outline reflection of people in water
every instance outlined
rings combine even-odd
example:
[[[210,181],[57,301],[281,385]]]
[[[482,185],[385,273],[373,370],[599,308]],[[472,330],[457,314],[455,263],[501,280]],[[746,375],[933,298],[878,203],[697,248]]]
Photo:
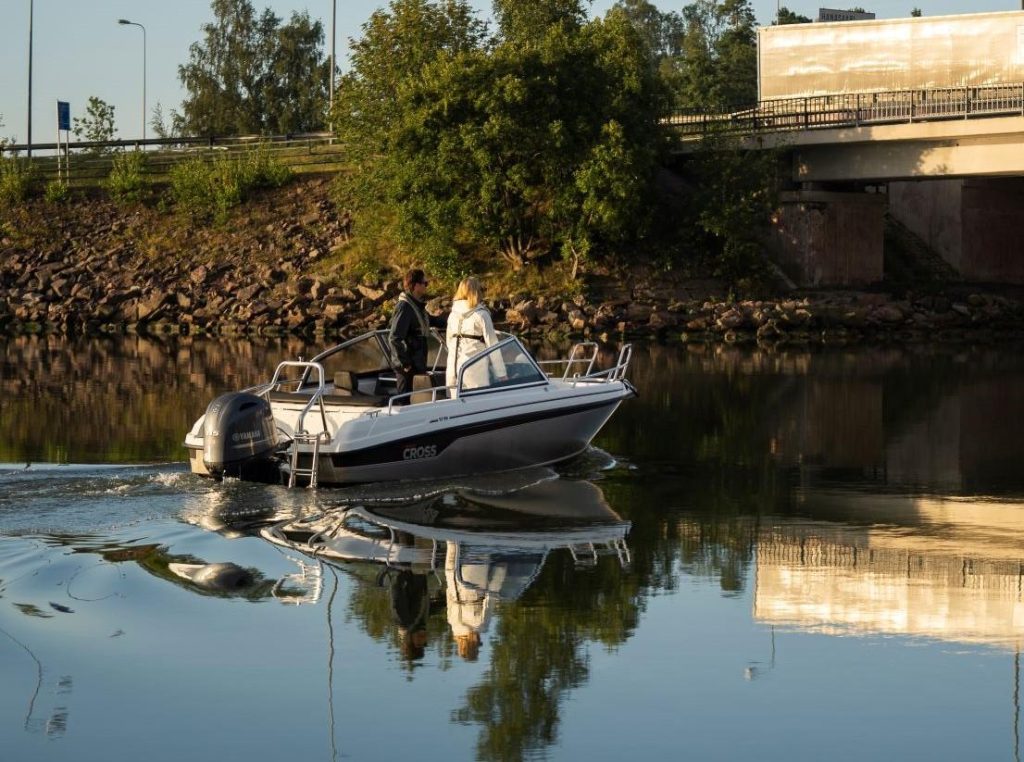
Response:
[[[460,549],[457,543],[447,542],[446,547],[445,574],[447,607],[447,618],[457,645],[459,656],[468,661],[475,661],[478,657],[481,640],[480,633],[486,629],[489,613],[489,593],[487,589],[487,567],[464,565],[460,563]],[[473,584],[481,581],[483,585]]]
[[[543,564],[544,555],[522,554],[507,555],[478,547],[472,549],[472,555],[468,555],[466,547],[456,542],[447,542],[446,547],[445,570],[447,617],[461,657],[472,662],[478,657],[481,641],[481,633],[485,632],[497,601],[517,599],[533,580]]]
[[[390,592],[392,611],[398,626],[401,653],[406,659],[415,660],[424,656],[427,639],[426,623],[429,612],[429,596],[426,575],[416,574],[409,570],[402,570],[392,577]]]

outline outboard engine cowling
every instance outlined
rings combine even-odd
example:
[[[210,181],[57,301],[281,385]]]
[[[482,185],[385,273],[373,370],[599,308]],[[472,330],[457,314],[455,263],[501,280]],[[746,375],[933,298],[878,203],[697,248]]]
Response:
[[[217,475],[240,475],[241,468],[249,466],[265,467],[277,447],[276,427],[269,402],[263,398],[249,393],[237,392],[223,395],[212,401],[206,411],[203,424],[204,464],[211,473]]]

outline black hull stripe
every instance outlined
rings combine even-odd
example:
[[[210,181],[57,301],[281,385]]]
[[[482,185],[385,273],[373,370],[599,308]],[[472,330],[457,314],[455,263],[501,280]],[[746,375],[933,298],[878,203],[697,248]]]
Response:
[[[410,444],[419,447],[436,447],[437,455],[454,442],[462,438],[538,421],[562,417],[620,404],[622,397],[610,400],[547,411],[540,411],[475,423],[464,424],[433,433],[428,432],[399,442],[391,442],[357,450],[330,454],[331,462],[335,468],[346,468],[403,462],[403,452]]]

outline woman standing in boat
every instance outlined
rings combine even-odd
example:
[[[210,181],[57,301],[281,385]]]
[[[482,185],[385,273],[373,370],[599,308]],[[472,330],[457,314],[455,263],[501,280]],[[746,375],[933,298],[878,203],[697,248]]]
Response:
[[[476,277],[468,277],[459,283],[447,324],[447,350],[446,385],[452,387],[456,385],[459,371],[469,358],[483,349],[496,344],[498,340],[489,311],[482,301],[484,288]],[[464,386],[468,388],[478,388],[506,378],[506,370],[499,351],[491,354],[491,362],[479,363],[471,368],[464,379]]]

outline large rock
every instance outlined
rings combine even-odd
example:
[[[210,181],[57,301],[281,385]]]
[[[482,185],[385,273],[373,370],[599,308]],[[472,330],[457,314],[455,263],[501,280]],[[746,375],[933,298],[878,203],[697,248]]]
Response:
[[[906,317],[902,311],[894,305],[886,304],[876,308],[871,316],[883,323],[890,324],[902,323]]]
[[[360,284],[357,287],[358,292],[366,299],[375,304],[379,303],[385,299],[386,295],[385,290],[371,286]]]
[[[151,322],[159,319],[164,313],[164,305],[165,295],[157,293],[140,300],[137,307],[136,322]]]

